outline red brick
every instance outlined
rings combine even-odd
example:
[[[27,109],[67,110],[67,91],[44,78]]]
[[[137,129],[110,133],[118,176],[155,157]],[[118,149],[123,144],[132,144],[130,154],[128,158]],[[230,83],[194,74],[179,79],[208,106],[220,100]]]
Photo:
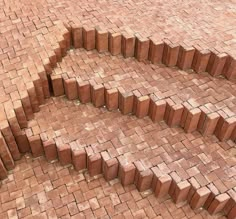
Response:
[[[52,140],[46,140],[48,141],[44,141],[43,144],[45,155],[46,159],[49,161],[56,160],[57,158],[57,150],[55,142]]]
[[[133,105],[134,97],[132,93],[123,93],[119,92],[119,109],[121,112],[121,113],[125,115],[131,113],[133,110]]]
[[[112,55],[117,55],[121,54],[121,45],[122,35],[119,33],[110,33],[109,36],[109,50]]]
[[[164,42],[162,41],[158,41],[153,38],[151,38],[150,43],[149,60],[154,64],[158,64],[162,62],[163,53],[164,49]]]
[[[233,131],[236,126],[236,118],[234,117],[229,117],[231,118],[227,118],[223,123],[221,127],[220,128],[219,126],[220,130],[216,135],[219,139],[219,140],[223,141],[228,140],[231,136]]]
[[[172,197],[173,197],[175,190],[177,186],[177,184],[181,182],[181,178],[179,176],[176,172],[172,172],[170,175],[172,179],[172,180],[169,191],[169,195]]]
[[[150,42],[149,39],[140,37],[139,36],[136,40],[136,43],[135,56],[138,61],[143,61],[148,59],[149,51],[149,46]]]
[[[214,112],[214,113],[207,114],[203,123],[203,125],[201,129],[199,130],[202,134],[204,136],[213,135],[214,132],[216,128],[218,121],[220,117],[218,113]]]
[[[65,93],[68,99],[70,100],[74,100],[78,98],[78,92],[77,83],[76,79],[72,78],[70,79],[65,79],[64,82]]]
[[[168,122],[169,117],[171,110],[171,109],[175,104],[172,99],[168,98],[166,101],[166,108],[164,116],[164,120],[167,122]]]
[[[14,101],[14,110],[18,121],[21,128],[26,128],[27,126],[27,120],[22,104],[20,100],[16,100],[18,101]]]
[[[78,48],[82,48],[83,46],[83,30],[81,25],[77,25],[75,24],[73,25],[72,26],[72,37],[73,45],[76,49]]]
[[[108,110],[117,110],[118,108],[118,90],[115,88],[113,89],[106,90],[105,94],[106,102],[106,106]]]
[[[179,50],[180,46],[176,44],[174,44],[170,42],[165,42],[164,45],[163,57],[162,62],[166,65],[170,67],[173,67],[177,65]]]
[[[228,201],[223,210],[224,214],[224,215],[228,216],[226,215],[229,215],[230,211],[236,206],[236,191],[233,189],[228,190],[227,192],[230,197],[229,201]]]
[[[172,197],[175,203],[179,203],[187,200],[188,194],[190,190],[191,186],[189,182],[186,180],[181,182],[180,182],[177,184]]]
[[[92,86],[91,90],[92,102],[93,103],[95,107],[101,107],[105,105],[105,90],[103,85],[101,84],[96,85]]]
[[[205,72],[207,68],[208,62],[210,57],[210,53],[211,54],[209,50],[202,50],[200,51],[196,49],[196,51],[193,59],[192,68],[194,71],[198,73]]]
[[[191,185],[191,187],[188,194],[187,201],[189,204],[191,200],[194,195],[199,188],[201,187],[197,180],[193,177],[192,177],[189,179],[188,180]]]
[[[235,219],[236,211],[236,206],[234,206],[231,210],[227,216],[228,219]]]
[[[223,210],[223,209],[227,203],[230,198],[228,194],[224,193],[222,194],[221,194],[215,197],[213,201],[211,203],[207,210],[208,210],[208,211],[211,215],[216,214]]]
[[[42,83],[42,87],[44,95],[45,98],[49,98],[51,96],[50,91],[49,82],[46,71],[43,69],[38,73],[38,74]],[[54,67],[56,67],[56,62],[55,65]],[[56,61],[57,63],[57,60]]]
[[[33,157],[35,157],[42,156],[44,153],[43,147],[41,139],[39,135],[35,135],[35,136],[28,137],[29,142],[31,150]]]
[[[149,111],[149,116],[153,122],[159,122],[163,120],[164,118],[166,107],[166,102],[164,100],[160,100],[154,101],[151,97]]]
[[[178,60],[177,65],[180,69],[184,70],[191,69],[194,55],[195,51],[195,48],[191,47],[189,47],[185,45],[183,47],[183,45],[180,47]]]
[[[21,153],[25,153],[30,151],[30,147],[28,139],[24,131],[20,131],[22,132],[17,133],[17,135],[15,135],[15,137],[19,150]]]
[[[140,92],[138,90],[134,90],[136,91],[133,91],[134,98],[133,99],[133,107],[132,112],[135,116],[136,115],[138,103],[139,102],[138,99],[142,96]]]
[[[132,57],[134,56],[135,48],[135,37],[131,34],[123,34],[122,39],[122,53],[125,58]]]
[[[107,152],[106,151],[101,153],[102,157],[102,167],[103,171],[102,171],[104,175],[104,178],[108,181],[115,179],[118,175],[118,170],[119,166],[118,161],[116,158],[111,158]]]
[[[88,157],[88,169],[90,176],[94,176],[102,173],[102,159],[100,154],[95,154]]]
[[[34,85],[36,94],[39,104],[40,105],[44,103],[45,103],[45,99],[43,89],[42,83],[41,79],[40,79],[38,74],[33,74],[32,76],[32,80]]]
[[[171,177],[168,175],[164,175],[160,177],[157,180],[156,188],[155,188],[154,192],[157,198],[161,198],[167,195],[168,195],[169,191],[172,181]]]
[[[22,104],[27,120],[29,120],[33,119],[34,115],[33,116],[33,111],[29,97],[27,92],[25,91],[21,91],[20,94]]]
[[[74,166],[75,170],[79,171],[87,168],[87,155],[84,149],[80,149],[78,150],[72,150],[72,162]]]
[[[61,75],[51,75],[52,86],[53,90],[54,96],[59,96],[64,95],[65,91],[64,90],[63,81]]]
[[[87,103],[91,102],[91,88],[89,82],[85,81],[81,82],[83,81],[79,82],[78,83],[78,96],[81,103]]]
[[[183,107],[181,104],[176,104],[172,106],[170,106],[170,110],[167,122],[167,125],[171,127],[176,126],[178,126],[180,124],[183,111],[184,108]]]
[[[142,118],[148,115],[149,110],[150,98],[147,96],[141,96],[143,97],[139,97],[137,101],[137,106],[136,115],[138,118]]]
[[[223,71],[223,75],[229,80],[235,80],[236,78],[236,61],[233,57],[229,56],[226,61]]]
[[[34,83],[27,83],[27,90],[31,104],[33,111],[34,112],[38,112],[39,110],[39,103],[36,93],[35,88],[33,84]]]
[[[218,190],[214,185],[215,184],[211,184],[207,186],[207,187],[211,192],[206,201],[204,204],[204,208],[207,209],[208,209],[210,205],[213,201],[216,196],[219,195],[219,191]]]
[[[197,209],[203,207],[211,192],[207,187],[201,187],[203,188],[199,188],[195,193],[192,198],[190,202],[190,205],[192,209]]]
[[[6,178],[8,173],[7,172],[7,171],[0,157],[0,179],[2,180]]]
[[[95,29],[91,27],[85,26],[83,26],[83,47],[87,50],[91,50],[95,49]]]
[[[65,144],[63,145],[57,146],[58,157],[61,164],[62,165],[64,166],[65,165],[71,164],[72,163],[71,150],[70,146],[69,144]]]
[[[135,166],[132,164],[121,164],[120,162],[119,169],[119,178],[123,186],[126,186],[131,184],[134,183],[135,173]]]
[[[97,29],[96,32],[96,48],[98,52],[104,52],[108,51],[108,31],[100,29]]]
[[[185,122],[184,129],[187,133],[190,133],[196,130],[197,130],[198,123],[200,118],[201,112],[199,108],[193,108],[195,109],[191,109],[188,114]]]

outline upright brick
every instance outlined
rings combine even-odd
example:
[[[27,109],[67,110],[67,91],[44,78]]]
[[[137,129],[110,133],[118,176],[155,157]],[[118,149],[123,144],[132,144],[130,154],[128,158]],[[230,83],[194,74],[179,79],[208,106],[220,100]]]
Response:
[[[91,50],[95,49],[95,28],[90,27],[86,26],[84,26],[83,29],[83,47],[87,50]]]
[[[46,72],[44,68],[42,69],[40,69],[38,73],[39,76],[42,83],[42,85],[43,93],[45,98],[49,98],[51,96],[50,93],[49,80]],[[54,67],[56,67],[57,59],[55,65]]]
[[[99,85],[95,85],[91,87],[91,91],[92,103],[93,103],[95,107],[101,107],[105,105],[105,89],[103,85],[101,84],[97,84]]]
[[[77,82],[75,78],[71,78],[69,79],[65,79],[64,81],[65,93],[68,99],[70,100],[74,100],[78,98],[78,93]]]
[[[223,141],[228,140],[231,136],[235,127],[236,127],[236,117],[230,117],[223,121],[222,125],[218,127],[219,129],[218,133],[215,133],[216,135],[219,139],[219,140]]]
[[[224,194],[221,194],[215,197],[211,203],[207,210],[208,210],[208,211],[211,215],[216,214],[223,210],[223,209],[229,200],[230,198],[228,194],[226,193],[222,193]]]
[[[32,136],[28,137],[29,142],[31,150],[33,157],[38,157],[43,155],[44,153],[44,151],[41,139],[39,135],[34,135],[36,136]]]
[[[213,135],[214,132],[216,128],[218,121],[220,117],[218,113],[214,112],[213,113],[207,114],[204,121],[201,129],[198,130],[205,136],[212,135]]]
[[[132,93],[131,92],[129,93],[123,93],[119,92],[119,110],[120,110],[122,114],[126,115],[127,114],[132,113],[133,109],[133,105],[134,97]]]
[[[51,75],[52,88],[53,90],[54,96],[59,96],[64,95],[65,91],[64,90],[63,80],[61,76],[62,75]]]
[[[2,180],[6,178],[8,173],[7,172],[7,171],[0,157],[0,179]]]
[[[165,42],[164,45],[163,57],[162,62],[166,65],[170,67],[173,67],[177,65],[179,50],[180,46],[178,44],[174,44],[170,42]]]
[[[45,154],[45,156],[48,161],[52,161],[57,159],[58,155],[57,157],[57,148],[55,142],[52,140],[48,140],[43,142],[43,146]]]
[[[90,175],[90,176],[94,176],[98,175],[102,173],[102,159],[100,154],[98,153],[96,154],[94,154],[88,157],[88,171]]]
[[[30,145],[28,139],[24,130],[22,130],[16,134],[15,137],[17,144],[18,147],[20,152],[23,153],[29,152],[30,150]]]
[[[18,121],[21,128],[26,128],[27,126],[27,120],[22,104],[23,103],[19,100],[15,101],[14,102],[14,110]]]
[[[185,124],[188,114],[193,107],[187,102],[185,102],[184,101],[183,106],[184,107],[180,123],[180,125],[183,129],[184,128]]]
[[[32,77],[32,79],[35,89],[36,94],[39,104],[40,105],[44,103],[45,103],[45,99],[44,95],[42,82],[38,74],[34,74],[30,77]]]
[[[122,35],[119,33],[110,33],[109,36],[109,50],[112,55],[117,55],[121,54],[121,47]]]
[[[192,68],[194,71],[198,73],[205,72],[207,68],[208,62],[210,57],[210,53],[211,54],[209,50],[199,50],[197,48],[193,59]]]
[[[127,34],[123,34],[122,39],[122,53],[125,58],[132,57],[134,56],[135,48],[135,36],[131,34],[125,33]]]
[[[34,83],[29,82],[28,84],[27,82],[27,90],[31,104],[33,111],[34,112],[38,112],[39,110],[39,103],[36,93],[35,88],[33,84]]]
[[[189,182],[186,180],[181,182],[180,182],[177,184],[172,197],[175,203],[179,203],[187,200],[188,194],[190,190],[191,186]]]
[[[91,102],[91,87],[89,82],[87,81],[79,81],[78,84],[78,96],[81,103],[87,103]]]
[[[62,144],[64,145],[57,146],[57,151],[59,160],[61,164],[61,165],[65,166],[63,165],[68,165],[72,163],[71,148],[69,144]]]
[[[30,100],[29,96],[27,91],[21,91],[20,94],[22,104],[27,120],[29,120],[33,119],[34,115],[33,116],[33,111]]]
[[[157,179],[156,187],[154,191],[155,194],[157,198],[161,198],[168,195],[171,185],[172,181],[172,178],[168,175],[167,174],[162,176]]]
[[[177,65],[180,69],[184,70],[191,69],[194,55],[195,51],[195,48],[190,46],[183,45],[180,47],[178,60]]]
[[[148,59],[149,52],[149,48],[150,40],[146,38],[139,37],[136,39],[135,52],[135,56],[138,61],[143,61]]]
[[[156,101],[151,98],[150,103],[149,112],[149,116],[153,122],[159,122],[163,120],[164,118],[166,107],[166,101],[162,100],[156,100]]]
[[[73,45],[76,49],[78,48],[82,48],[83,46],[83,30],[82,25],[78,24],[74,24],[73,26],[72,24],[72,39]]]
[[[231,56],[228,56],[228,59],[227,57],[226,62],[223,69],[223,75],[229,80],[236,80],[236,59]]]
[[[72,150],[72,162],[74,166],[75,170],[79,171],[87,168],[87,155],[84,149],[80,149],[78,150]]]
[[[160,40],[156,40],[155,38],[151,38],[150,41],[149,59],[153,64],[157,64],[162,63],[163,54],[164,48],[164,42]]]
[[[96,48],[98,52],[104,52],[108,51],[108,31],[101,29],[97,29],[96,32]]]
[[[149,109],[150,100],[149,96],[142,96],[138,98],[137,101],[137,106],[136,115],[138,118],[142,118],[148,115]]]
[[[111,89],[106,90],[105,94],[106,106],[108,110],[117,110],[118,108],[118,90],[115,88]]]
[[[190,133],[197,130],[198,123],[200,118],[201,112],[199,108],[195,108],[191,110],[190,110],[187,116],[186,121],[184,126],[184,130],[188,133]]]
[[[104,175],[104,178],[108,181],[115,179],[118,175],[118,171],[119,165],[118,160],[115,158],[111,158],[107,151],[101,153],[102,159],[102,171]]]
[[[190,204],[191,208],[195,210],[195,209],[199,209],[199,208],[203,207],[211,192],[207,187],[201,187],[203,188],[199,188],[194,194],[190,202]]]
[[[184,109],[183,105],[179,104],[174,104],[174,105],[170,107],[170,110],[169,115],[167,121],[167,125],[171,127],[179,125],[181,121],[183,110]]]

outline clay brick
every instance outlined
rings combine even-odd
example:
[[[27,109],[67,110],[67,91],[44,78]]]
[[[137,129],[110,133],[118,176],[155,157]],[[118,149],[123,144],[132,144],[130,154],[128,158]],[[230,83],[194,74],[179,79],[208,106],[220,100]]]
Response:
[[[168,120],[170,113],[171,109],[175,104],[172,99],[168,98],[166,101],[166,108],[164,118],[165,122],[168,122]]]
[[[38,112],[40,110],[39,107],[39,103],[36,93],[35,88],[33,84],[34,83],[28,83],[27,86],[27,90],[31,104],[33,112]]]
[[[145,38],[138,37],[136,40],[135,56],[138,61],[143,61],[148,59],[149,51],[149,46],[150,42],[149,39]]]
[[[211,203],[207,210],[208,210],[208,211],[211,215],[216,214],[223,210],[223,209],[229,200],[230,198],[228,194],[224,193],[222,194],[221,194],[215,197],[213,201]]]
[[[91,27],[85,26],[83,28],[83,47],[87,50],[91,50],[95,49],[95,29]]]
[[[33,116],[33,111],[29,97],[28,93],[26,91],[22,91],[21,93],[20,91],[21,100],[22,104],[27,120],[29,120],[33,119],[34,115]]]
[[[132,93],[123,93],[119,92],[119,110],[120,110],[122,114],[126,115],[127,114],[132,113],[133,109],[133,105],[134,97]]]
[[[72,37],[73,45],[76,49],[78,48],[82,48],[83,46],[83,30],[81,25],[74,25],[76,24],[72,25]]]
[[[187,201],[189,204],[191,200],[196,191],[201,187],[197,180],[193,177],[192,177],[189,179],[188,180],[191,185],[191,187],[188,194]]]
[[[138,118],[142,118],[148,115],[149,110],[150,98],[147,96],[141,96],[143,97],[139,97],[137,101],[137,106],[136,115]]]
[[[230,138],[232,141],[236,142],[236,127],[235,127],[233,132],[232,133],[232,134]]]
[[[45,70],[43,68],[38,74],[42,83],[42,87],[44,96],[44,98],[48,98],[52,95],[50,95],[49,80],[47,76],[47,74]],[[54,67],[56,67],[56,62],[55,65]],[[57,60],[56,61],[57,63]]]
[[[213,76],[218,76],[218,75],[222,74],[224,66],[226,62],[226,60],[228,55],[225,53],[217,54],[211,53],[211,54],[208,64],[207,68],[207,72]]]
[[[71,164],[72,162],[71,149],[69,144],[65,144],[63,145],[57,146],[58,157],[61,164],[62,165],[64,166],[65,165]]]
[[[106,90],[105,94],[106,102],[106,106],[108,110],[117,110],[118,108],[118,90],[115,88],[113,89]]]
[[[204,72],[206,71],[209,59],[211,54],[209,50],[202,50],[200,51],[196,49],[196,51],[193,59],[192,68],[195,72],[199,73]]]
[[[69,79],[65,79],[64,82],[65,93],[68,99],[70,100],[74,100],[78,98],[78,93],[77,82],[75,78],[71,78]]]
[[[159,122],[163,120],[164,118],[166,107],[166,102],[163,100],[161,100],[153,101],[151,98],[150,103],[149,112],[149,116],[153,122]]]
[[[7,170],[10,170],[14,168],[14,161],[9,150],[4,138],[2,135],[1,131],[0,134],[0,156],[3,163]]]
[[[214,132],[216,128],[218,121],[220,117],[218,113],[214,112],[214,113],[207,114],[205,118],[205,120],[201,129],[200,128],[200,132],[201,132],[203,136],[213,135]]]
[[[131,184],[134,183],[135,173],[135,168],[134,164],[121,164],[120,162],[119,169],[119,178],[123,186],[126,186]]]
[[[191,69],[194,55],[195,51],[195,48],[191,47],[188,47],[184,45],[185,46],[181,46],[179,51],[179,55],[177,65],[180,69],[184,70]]]
[[[27,126],[27,120],[22,104],[20,100],[16,100],[18,101],[14,101],[14,110],[18,121],[21,128],[26,128]]]
[[[135,48],[135,37],[131,34],[123,34],[122,39],[122,53],[125,58],[132,57],[134,56]]]
[[[219,127],[217,127],[221,129],[217,132],[219,133],[215,133],[216,135],[219,139],[219,140],[223,141],[228,140],[231,136],[233,131],[236,126],[236,117],[231,117],[224,120],[223,124]]]
[[[184,130],[188,133],[190,133],[196,130],[197,130],[198,123],[200,118],[201,112],[202,111],[198,108],[193,108],[195,109],[191,109],[188,114],[186,120],[184,127]]]
[[[157,183],[158,178],[159,178],[164,175],[157,166],[152,167],[151,169],[153,173],[152,185],[151,186],[152,190],[155,191]]]
[[[134,90],[136,91],[133,91],[134,98],[133,99],[133,105],[132,112],[135,116],[137,111],[138,100],[141,96],[141,94],[138,90]]]
[[[88,157],[88,173],[89,171],[90,176],[94,176],[102,173],[102,159],[100,154],[95,154]]]
[[[98,52],[104,52],[108,51],[108,31],[100,29],[96,30],[96,48]]]
[[[109,36],[109,50],[112,55],[117,55],[121,54],[121,47],[122,35],[119,33],[110,33]]]
[[[111,158],[107,152],[106,151],[101,153],[102,157],[102,170],[104,171],[102,171],[104,175],[104,178],[108,181],[115,179],[118,175],[118,171],[119,165],[118,160],[115,158]]]
[[[48,140],[43,142],[43,146],[45,154],[46,159],[49,161],[56,160],[57,158],[57,150],[55,142],[52,140]]]
[[[61,76],[62,75],[51,75],[52,86],[53,90],[54,96],[59,96],[64,95],[65,91],[64,90],[63,80]]]
[[[165,41],[164,46],[163,57],[162,62],[169,67],[173,67],[177,65],[179,50],[180,46],[176,44],[170,43],[168,42],[167,44]]]
[[[15,137],[17,144],[18,147],[20,152],[23,153],[29,152],[30,151],[30,147],[28,139],[24,131],[21,131],[15,135]]]
[[[6,178],[7,176],[7,171],[0,157],[0,179],[2,180]]]
[[[170,106],[170,110],[167,122],[167,125],[171,127],[176,126],[178,126],[179,125],[181,120],[184,107],[180,104],[176,104],[172,106]]]
[[[73,150],[72,153],[72,162],[74,166],[75,170],[79,171],[87,168],[87,155],[84,149],[81,149],[77,150]]]
[[[158,41],[152,38],[151,37],[150,44],[149,59],[153,64],[157,64],[162,63],[162,60],[164,48],[164,42],[162,41]]]
[[[211,192],[206,201],[204,204],[204,208],[207,209],[208,209],[211,204],[216,196],[219,195],[219,191],[218,190],[214,185],[214,183],[213,185],[212,183],[207,186],[207,187]]]
[[[227,216],[228,219],[235,219],[236,211],[236,206],[234,206],[231,210]]]
[[[44,153],[43,147],[41,139],[39,135],[34,135],[36,136],[32,136],[28,137],[29,142],[31,150],[33,157],[38,157],[43,155]]]
[[[223,71],[223,75],[229,80],[236,80],[236,60],[230,56],[228,56],[228,59],[227,57],[226,61]]]
[[[187,200],[188,194],[190,190],[191,186],[191,184],[186,180],[181,182],[180,182],[177,184],[173,194],[172,197],[175,203],[179,203]]]
[[[167,195],[168,195],[170,187],[171,187],[172,181],[171,177],[168,175],[164,175],[160,177],[157,180],[156,188],[155,188],[154,192],[157,198],[161,198]]]
[[[191,208],[195,210],[195,209],[199,209],[199,208],[203,207],[211,192],[207,187],[201,187],[203,188],[199,188],[194,194],[190,202],[190,204]]]
[[[92,103],[93,103],[95,107],[101,107],[105,105],[105,89],[103,85],[101,84],[96,85],[92,86],[91,91]]]
[[[78,95],[80,102],[85,104],[86,103],[92,102],[91,101],[91,88],[89,82],[85,81],[80,81],[82,82],[78,82]]]
[[[185,102],[184,104],[183,102],[183,107],[184,107],[181,120],[180,125],[183,129],[184,128],[187,117],[189,112],[193,107],[187,102]]]
[[[45,99],[43,90],[42,81],[40,79],[38,74],[33,74],[32,76],[32,80],[34,85],[36,94],[39,104],[40,105],[44,103],[45,103]]]
[[[181,179],[176,172],[172,172],[170,175],[172,179],[172,180],[169,191],[169,195],[172,197],[173,197],[177,184],[181,182]]]
[[[227,215],[225,216],[229,215],[230,211],[236,206],[236,191],[233,189],[228,190],[227,192],[230,197],[229,201],[228,201],[223,210],[224,215]]]

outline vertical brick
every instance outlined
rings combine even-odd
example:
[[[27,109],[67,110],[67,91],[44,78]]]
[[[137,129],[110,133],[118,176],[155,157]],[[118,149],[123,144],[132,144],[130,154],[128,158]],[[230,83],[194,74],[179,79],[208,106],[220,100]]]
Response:
[[[210,56],[210,54],[211,54],[209,50],[197,50],[197,48],[193,59],[192,68],[194,71],[198,73],[205,72],[207,67]]]
[[[122,53],[125,58],[132,57],[134,56],[135,48],[135,37],[131,34],[126,34],[128,33],[124,34],[123,33],[122,40]]]
[[[203,124],[202,129],[200,129],[200,131],[204,136],[213,135],[214,132],[216,128],[218,121],[220,117],[218,113],[214,112],[213,113],[207,114],[205,120]]]
[[[170,110],[169,115],[167,121],[167,125],[171,127],[179,125],[182,117],[183,110],[183,108],[184,110],[183,105],[179,104],[174,104],[176,105],[170,106]]]
[[[175,104],[172,99],[168,98],[166,101],[166,108],[164,118],[165,122],[168,122],[169,114],[170,116],[171,109]]]
[[[210,205],[216,196],[219,195],[219,191],[218,190],[214,185],[214,183],[213,185],[212,183],[207,186],[207,187],[211,192],[208,197],[205,203],[204,204],[204,208],[207,209],[208,209]]]
[[[29,152],[30,151],[30,147],[28,139],[25,133],[25,131],[21,130],[20,132],[15,135],[15,137],[17,144],[18,147],[20,152],[23,153]]]
[[[32,79],[35,89],[36,94],[39,104],[40,105],[44,103],[45,101],[44,93],[43,90],[42,81],[40,79],[38,74],[34,74],[30,77],[32,77]]]
[[[181,179],[176,172],[173,172],[170,174],[172,179],[169,191],[169,195],[172,197],[173,197],[175,190],[177,186],[177,184],[181,182]]]
[[[163,100],[156,100],[156,101],[151,98],[150,103],[149,112],[149,116],[153,122],[159,122],[163,120],[164,118],[166,107],[166,102]]]
[[[228,194],[226,193],[222,193],[224,194],[221,194],[215,197],[213,201],[211,203],[207,210],[208,210],[208,211],[211,215],[216,214],[223,210],[223,209],[227,203],[230,198]]]
[[[7,170],[10,170],[14,168],[14,161],[9,150],[4,138],[2,135],[1,131],[0,134],[0,157],[3,163]]]
[[[57,146],[58,157],[61,164],[62,165],[64,166],[65,165],[71,164],[72,163],[71,150],[70,146],[69,144],[65,144],[63,145]]]
[[[81,25],[79,24],[75,24],[73,25],[72,26],[72,37],[73,45],[76,49],[78,48],[82,48],[83,46],[83,30]]]
[[[103,171],[102,171],[104,175],[104,178],[108,181],[115,179],[118,175],[118,171],[119,165],[118,160],[115,158],[111,158],[107,151],[101,153],[102,157],[102,167]]]
[[[226,60],[225,67],[224,65],[223,71],[223,75],[229,80],[236,80],[236,62],[235,58],[234,58],[230,56],[228,56],[228,58]]]
[[[126,115],[127,114],[132,113],[133,109],[133,105],[134,97],[132,93],[131,92],[129,93],[123,93],[119,92],[119,110],[120,110],[122,114]]]
[[[33,116],[33,111],[29,97],[28,93],[26,92],[28,91],[21,91],[20,94],[22,104],[27,120],[29,120],[33,119],[34,115]]]
[[[33,157],[38,157],[43,155],[44,153],[43,147],[41,139],[39,135],[34,135],[36,136],[32,136],[28,137],[29,142],[31,150]]]
[[[83,28],[83,47],[87,50],[91,50],[95,49],[95,29],[91,27],[85,26]]]
[[[72,162],[74,166],[75,170],[79,171],[87,168],[87,155],[84,149],[81,149],[77,150],[73,150],[72,153]]]
[[[228,215],[227,216],[228,219],[235,219],[236,211],[236,204],[230,211]]]
[[[219,140],[223,141],[228,140],[231,136],[235,127],[236,127],[236,117],[232,117],[225,119],[220,127],[218,127],[219,129],[218,133],[215,132],[216,136],[220,139]]]
[[[122,35],[119,33],[110,33],[109,36],[109,50],[112,55],[117,55],[121,54],[121,47]]]
[[[69,79],[65,79],[64,81],[65,93],[68,99],[70,100],[74,100],[78,98],[78,93],[77,82],[75,78],[71,78]]]
[[[138,100],[141,96],[141,94],[138,90],[134,90],[136,91],[133,91],[134,98],[133,99],[133,107],[132,112],[135,116],[137,111]]]
[[[137,106],[136,115],[138,118],[142,118],[148,115],[149,110],[150,98],[147,96],[141,96],[143,97],[139,97],[137,101]]]
[[[64,92],[63,80],[61,76],[62,75],[51,75],[51,79],[52,85],[54,96],[59,96],[64,95],[65,91]]]
[[[193,108],[188,102],[184,102],[183,105],[184,108],[183,111],[180,124],[181,127],[184,128],[185,124],[189,111]]]
[[[50,94],[49,81],[46,71],[45,72],[44,67],[38,74],[42,83],[42,87],[44,95],[45,98],[49,98],[51,96]],[[57,60],[56,61],[57,63]]]
[[[94,154],[88,157],[88,171],[90,175],[90,176],[94,176],[102,173],[102,159],[100,154]]]
[[[78,83],[78,96],[81,103],[87,103],[91,102],[91,87],[89,82],[85,81],[81,81],[79,82]]]
[[[34,85],[32,85],[34,84],[30,82],[28,83],[27,84],[27,90],[31,104],[33,111],[34,112],[38,112],[39,110],[39,104],[35,89]]]
[[[183,45],[180,47],[178,60],[177,65],[180,69],[184,70],[191,69],[194,55],[195,51],[195,48],[191,47],[191,46],[189,47],[185,45]]]
[[[189,182],[186,180],[181,182],[180,182],[177,184],[172,197],[175,203],[179,203],[187,200],[188,194],[190,190],[191,186]]]
[[[164,45],[163,58],[162,62],[166,65],[170,67],[173,67],[177,65],[179,50],[180,46],[176,44],[174,44],[170,42],[165,42]]]
[[[48,140],[43,142],[43,146],[45,154],[45,156],[48,161],[52,161],[57,159],[57,150],[55,142],[52,140]]]
[[[153,64],[157,64],[162,63],[163,54],[164,48],[164,42],[162,41],[156,40],[153,38],[151,38],[150,43],[149,59]]]
[[[191,109],[188,114],[186,120],[184,127],[184,130],[188,133],[190,133],[196,130],[197,130],[198,123],[200,118],[201,112],[199,108],[193,108],[195,109]]]
[[[111,89],[106,90],[105,95],[106,102],[106,106],[108,110],[117,110],[118,108],[118,90],[115,88]]]
[[[189,179],[188,180],[191,185],[191,187],[188,194],[187,201],[189,204],[191,200],[196,191],[201,187],[197,180],[193,177],[192,177]]]
[[[172,180],[170,176],[168,175],[164,175],[160,177],[157,180],[156,188],[155,188],[154,192],[156,196],[156,197],[161,198],[167,195],[168,195],[170,187],[171,187]]]
[[[8,173],[7,172],[7,171],[0,157],[0,179],[2,180],[6,178]]]
[[[149,51],[149,45],[150,43],[149,39],[140,37],[139,36],[136,40],[135,56],[138,61],[143,61],[148,59]]]
[[[101,84],[96,85],[92,86],[91,90],[92,102],[93,103],[95,107],[101,107],[105,105],[105,90],[103,85]]]
[[[27,126],[27,120],[22,104],[20,100],[16,100],[18,101],[14,101],[14,110],[18,121],[21,128],[26,128]]]
[[[207,187],[201,187],[203,188],[199,188],[194,194],[190,202],[190,204],[191,208],[195,210],[195,209],[199,209],[199,208],[203,207],[211,192]]]
[[[227,59],[228,55],[226,53],[222,53],[218,54],[211,53],[211,54],[207,68],[207,72],[213,76],[217,76],[222,74],[223,73],[223,69]]]
[[[96,48],[98,52],[104,52],[108,51],[108,31],[100,29],[97,29],[96,32]]]

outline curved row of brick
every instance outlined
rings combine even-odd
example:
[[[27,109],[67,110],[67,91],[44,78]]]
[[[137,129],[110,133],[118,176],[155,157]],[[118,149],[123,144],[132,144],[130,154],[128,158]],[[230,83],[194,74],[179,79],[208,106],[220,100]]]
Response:
[[[87,167],[91,175],[95,175],[103,172],[106,179],[109,180],[118,175],[124,185],[134,182],[140,191],[152,188],[158,197],[169,193],[176,203],[183,201],[188,199],[190,204],[194,209],[203,206],[212,214],[224,210],[226,215],[230,218],[235,214],[235,193],[232,189],[228,193],[220,194],[215,193],[218,190],[211,187],[198,188],[197,182],[181,181],[174,173],[163,175],[156,168],[146,169],[139,161],[132,164],[122,159],[110,158],[106,151],[99,154],[91,154],[91,150],[74,152],[66,145],[57,152],[56,145],[52,142],[42,142],[39,136],[28,137],[23,128],[27,127],[27,121],[33,119],[33,113],[39,111],[39,106],[44,103],[44,99],[50,96],[50,89],[46,73],[50,74],[58,61],[66,54],[66,50],[70,48],[71,35],[66,32],[60,46],[50,58],[50,62],[45,64],[45,69],[42,70],[40,74],[32,74],[33,82],[28,84],[27,91],[21,93],[20,99],[13,102],[7,102],[1,106],[1,118],[0,126],[1,130],[0,139],[1,143],[0,152],[1,157],[0,164],[0,177],[3,178],[7,176],[7,170],[14,168],[14,161],[20,158],[22,153],[31,151],[35,157],[44,153],[48,159],[55,159],[58,153],[59,159],[63,165],[72,162],[77,170]],[[183,127],[188,131],[192,131],[198,128],[197,121],[203,121],[202,127],[202,132],[206,134],[208,125],[218,121],[218,127],[217,136],[223,140],[230,138],[235,139],[233,129],[235,122],[222,120],[222,117],[211,120],[213,116],[209,116],[196,109],[192,109],[188,110],[188,106],[176,106],[171,103],[171,100],[156,101],[154,97],[142,97],[131,94],[123,94],[117,90],[111,89],[105,89],[103,85],[91,85],[85,81],[78,84],[74,79],[66,79],[64,85],[61,77],[55,81],[52,74],[52,85],[55,95],[60,95],[65,92],[69,99],[73,99],[79,97],[80,101],[85,103],[91,100],[97,108],[106,104],[107,108],[110,110],[119,108],[124,114],[132,112],[140,118],[149,114],[154,121],[164,118],[170,126],[179,124],[184,120],[176,121],[180,118],[179,113],[185,114]],[[97,48],[100,52],[103,44],[95,43],[99,37],[95,38],[96,34],[94,29],[92,29],[92,41],[90,41],[90,31],[85,28],[79,29],[76,37],[81,36],[84,41],[83,45],[87,49],[93,49],[88,46],[92,42],[96,49],[96,44],[101,46]],[[130,41],[128,37],[125,46],[125,51],[129,51]],[[118,44],[114,44],[112,49],[116,50]],[[75,48],[77,41],[73,37]],[[134,51],[134,46],[131,46],[131,50]],[[75,37],[75,29],[73,29],[73,34]],[[210,118],[211,123],[206,119]],[[206,126],[204,121],[208,121]]]

